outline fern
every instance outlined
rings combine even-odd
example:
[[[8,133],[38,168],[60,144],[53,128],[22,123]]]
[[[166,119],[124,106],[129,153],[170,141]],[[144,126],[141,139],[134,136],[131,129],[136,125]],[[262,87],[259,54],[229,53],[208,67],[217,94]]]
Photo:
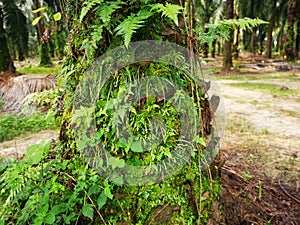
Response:
[[[118,35],[123,36],[125,45],[127,48],[129,44],[133,35],[137,30],[143,26],[147,18],[148,18],[154,14],[150,12],[151,11],[143,10],[139,11],[137,14],[133,13],[129,16],[121,23],[116,27],[115,31],[117,32],[116,35]]]
[[[80,15],[79,21],[82,22],[83,20],[83,19],[93,6],[95,6],[95,5],[103,3],[104,0],[95,0],[91,1],[87,1],[83,4],[85,4],[85,7],[83,7]]]
[[[262,24],[267,24],[269,23],[265,21],[257,18],[253,19],[246,17],[245,18],[237,19],[232,19],[219,21],[217,24],[217,26],[225,26],[231,29],[235,27],[239,27],[240,29],[245,30],[247,29],[252,30],[252,28]]]
[[[167,3],[165,7],[163,4],[158,3],[154,5],[151,10],[155,10],[160,13],[162,13],[162,15],[167,17],[174,21],[174,22],[178,27],[178,15],[183,8],[181,6],[168,3]]]
[[[238,27],[242,30],[248,30],[246,29],[252,30],[252,28],[262,24],[267,24],[269,23],[260,19],[253,19],[245,17],[246,18],[236,19],[222,20],[215,24],[208,24],[207,23],[206,28],[208,28],[208,32],[203,32],[203,29],[195,29],[195,32],[199,34],[198,38],[197,39],[205,43],[212,44],[212,42],[216,40],[220,40],[225,39],[226,41],[229,37],[230,30],[236,27]]]

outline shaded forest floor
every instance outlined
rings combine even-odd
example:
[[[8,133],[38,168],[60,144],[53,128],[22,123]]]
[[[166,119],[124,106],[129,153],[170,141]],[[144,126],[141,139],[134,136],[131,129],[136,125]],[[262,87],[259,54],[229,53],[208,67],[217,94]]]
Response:
[[[300,70],[292,65],[275,60],[268,61],[258,56],[244,55],[235,64],[235,72],[225,74],[220,72],[221,58],[213,59],[208,59],[208,66],[215,75],[224,97],[226,116],[226,133],[224,137],[221,152],[221,158],[226,161],[222,170],[222,178],[223,186],[222,193],[223,213],[226,217],[226,224],[232,225],[239,224],[300,224],[300,110]],[[48,132],[44,131],[36,135],[29,134],[0,144],[0,156],[20,157],[30,145],[38,143],[44,139],[49,140],[57,136],[53,131]]]

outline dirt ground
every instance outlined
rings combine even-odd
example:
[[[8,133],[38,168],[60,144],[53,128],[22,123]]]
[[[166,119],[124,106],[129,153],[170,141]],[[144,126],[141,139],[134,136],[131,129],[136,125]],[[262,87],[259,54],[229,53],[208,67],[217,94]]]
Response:
[[[300,70],[281,72],[276,71],[274,62],[264,62],[264,67],[260,68],[256,65],[263,62],[252,60],[244,64],[245,68],[242,73],[225,74],[217,73],[216,77],[224,98],[226,117],[226,129],[221,150],[221,154],[226,161],[222,170],[222,181],[223,185],[222,196],[226,218],[226,224],[300,224]],[[275,84],[281,91],[282,95],[277,92],[253,87],[250,83],[263,84]],[[294,90],[289,94],[285,94],[283,90]],[[238,85],[246,82],[247,86]],[[211,65],[217,63],[213,61]]]
[[[26,152],[27,148],[35,144],[38,144],[44,142],[46,143],[57,138],[57,133],[54,131],[40,131],[42,132],[34,133],[29,133],[16,138],[13,140],[0,143],[0,160],[3,156],[4,159],[11,159],[16,158],[20,159]]]

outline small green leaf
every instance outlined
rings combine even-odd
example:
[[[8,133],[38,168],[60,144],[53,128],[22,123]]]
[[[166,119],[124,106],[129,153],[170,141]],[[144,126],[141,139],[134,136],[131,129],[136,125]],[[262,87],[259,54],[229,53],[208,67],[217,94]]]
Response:
[[[110,190],[109,186],[106,186],[104,189],[104,193],[109,199],[113,199],[113,196]]]
[[[125,138],[123,137],[119,139],[118,143],[118,147],[125,148],[127,147],[127,142]]]
[[[143,148],[140,142],[139,141],[135,141],[131,146],[131,150],[134,152],[139,153],[143,152]]]
[[[43,157],[43,153],[45,153],[49,152],[50,146],[50,144],[43,145],[39,144],[35,144],[37,145],[30,146],[27,150],[28,158],[27,162],[31,163],[32,165],[37,164],[41,161]]]
[[[51,212],[48,214],[47,215],[44,220],[45,220],[45,223],[48,224],[53,224],[55,221],[55,214]]]
[[[105,205],[107,201],[107,197],[105,193],[103,191],[99,197],[98,196],[97,202],[98,210],[99,210]]]
[[[89,188],[88,193],[90,195],[95,194],[99,194],[101,190],[99,186],[97,185],[93,185]]]
[[[205,148],[207,146],[205,141],[203,137],[199,137],[198,140],[198,144],[200,144],[204,146]]]
[[[33,13],[37,13],[45,10],[47,8],[45,7],[41,7],[35,10],[32,10]]]
[[[94,210],[92,205],[90,204],[85,204],[82,209],[82,214],[87,217],[91,219],[92,220],[93,220],[93,216]]]
[[[36,18],[32,21],[32,25],[36,25],[38,23],[42,17],[43,16],[40,16]]]
[[[61,20],[62,15],[61,14],[59,11],[58,13],[54,14],[53,17],[55,21],[57,21]]]
[[[114,157],[110,157],[108,160],[108,164],[112,166],[113,169],[118,168],[122,168],[126,165],[125,164],[124,160]]]

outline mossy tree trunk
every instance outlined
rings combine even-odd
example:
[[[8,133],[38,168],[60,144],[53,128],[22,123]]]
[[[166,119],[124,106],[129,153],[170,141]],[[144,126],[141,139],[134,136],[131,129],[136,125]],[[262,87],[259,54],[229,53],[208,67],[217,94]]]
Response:
[[[220,176],[217,164],[201,172],[200,160],[203,148],[198,150],[188,164],[172,177],[157,184],[152,184],[137,187],[111,184],[112,196],[109,196],[108,203],[100,209],[98,215],[103,215],[99,219],[95,213],[94,223],[103,224],[108,221],[118,224],[192,224],[219,223],[214,220],[216,214],[220,214],[219,209],[211,206],[213,202],[218,202],[218,197],[220,193]],[[83,73],[93,61],[110,49],[123,44],[123,38],[116,34],[115,30],[119,23],[129,18],[132,22],[133,15],[138,15],[141,8],[147,9],[145,1],[135,1],[121,7],[112,8],[109,0],[99,4],[91,4],[90,10],[85,11],[81,9],[93,1],[88,1],[84,4],[69,0],[67,8],[70,23],[69,52],[62,70],[66,81],[65,90],[63,94],[65,106],[63,114],[63,121],[60,133],[60,140],[68,158],[73,158],[75,153],[80,154],[76,147],[75,138],[72,132],[71,120],[75,91]],[[176,26],[171,20],[158,14],[145,19],[145,25],[134,31],[131,41],[150,40],[172,40],[172,37],[166,37],[161,35],[163,28]],[[118,72],[112,78],[111,82],[120,80],[127,76],[135,76],[137,80],[146,71],[158,72],[168,70],[168,66],[148,62],[138,66],[132,65],[126,73]],[[201,128],[203,136],[208,136],[212,134],[211,123],[212,113],[209,101],[204,98],[199,105],[203,111],[201,115]],[[102,7],[109,7],[113,12],[103,21],[101,11]],[[110,134],[111,130],[104,130],[105,125],[98,121],[98,130],[105,133],[103,137]],[[118,138],[113,137],[107,139],[113,147],[118,145]],[[173,71],[172,78],[187,82],[180,75]],[[152,0],[152,4],[158,3],[165,4],[165,1]],[[130,154],[117,154],[118,157],[130,157]],[[101,196],[97,196],[92,202],[97,202]],[[101,121],[106,120],[108,116],[103,116]],[[81,216],[80,222],[87,223]],[[98,110],[106,107],[98,105]],[[108,185],[102,182],[101,187]],[[88,12],[83,16],[80,12]],[[80,13],[82,20],[79,24]],[[128,25],[123,29],[129,29]],[[123,149],[118,147],[118,151]],[[213,154],[217,154],[214,150]]]

